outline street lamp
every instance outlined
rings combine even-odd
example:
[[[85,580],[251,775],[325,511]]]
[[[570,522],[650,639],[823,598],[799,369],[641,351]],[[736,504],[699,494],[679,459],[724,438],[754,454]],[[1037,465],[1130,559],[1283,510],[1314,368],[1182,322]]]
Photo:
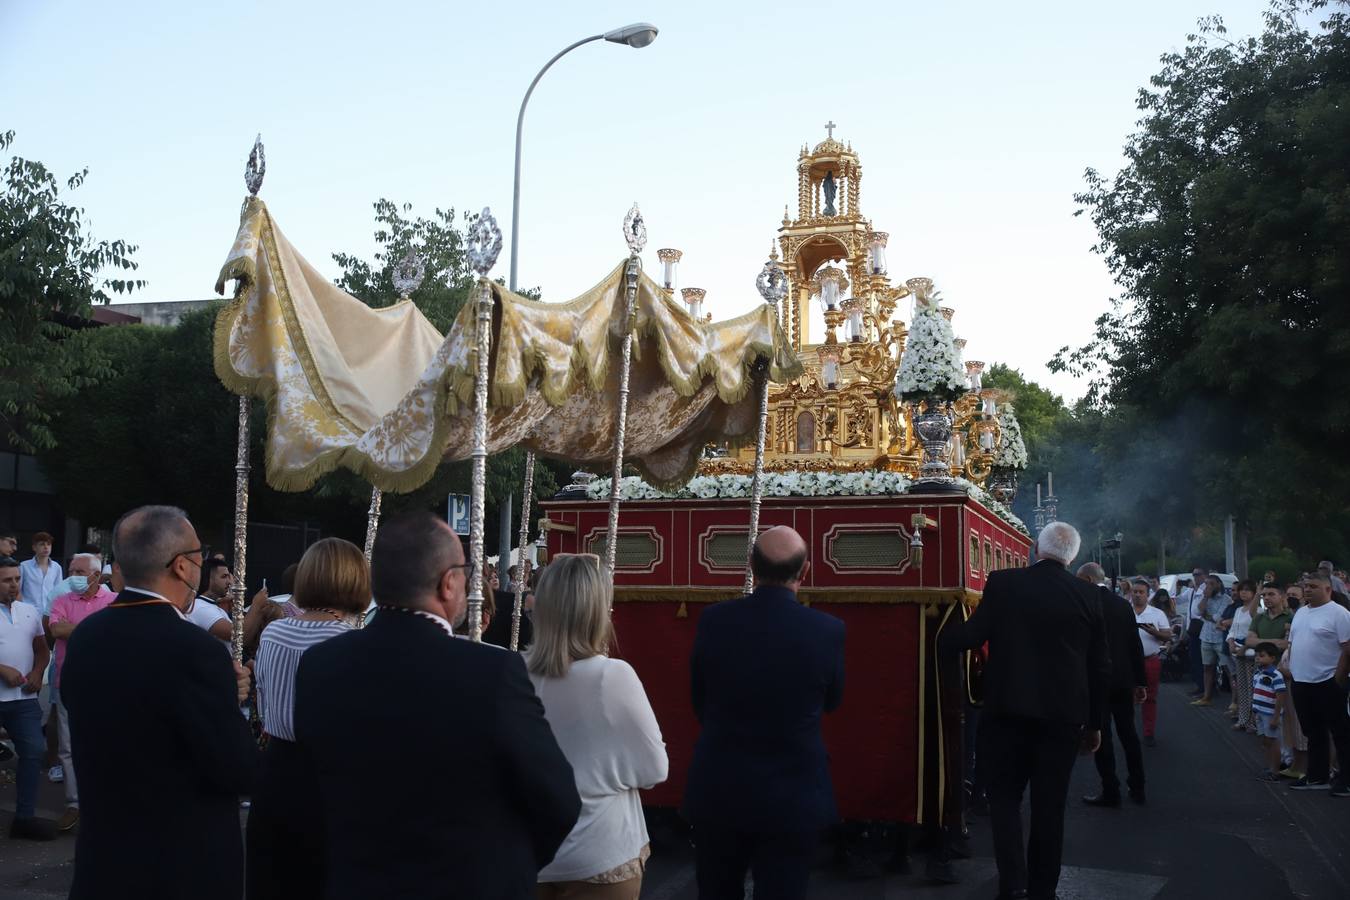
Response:
[[[519,110],[516,133],[511,238],[509,289],[514,292],[517,286],[520,181],[523,119],[528,102],[537,83],[558,59],[581,45],[602,39],[612,43],[625,44],[636,49],[648,46],[656,39],[659,29],[648,23],[636,23],[627,26],[584,38],[566,47],[547,62],[534,78],[524,96]]]

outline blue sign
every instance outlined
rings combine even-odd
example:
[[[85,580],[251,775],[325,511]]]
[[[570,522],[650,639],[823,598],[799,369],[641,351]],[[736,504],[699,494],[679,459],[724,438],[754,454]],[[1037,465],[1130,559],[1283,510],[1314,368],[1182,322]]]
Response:
[[[449,494],[447,508],[447,521],[455,532],[463,537],[470,534],[470,495],[458,494]]]

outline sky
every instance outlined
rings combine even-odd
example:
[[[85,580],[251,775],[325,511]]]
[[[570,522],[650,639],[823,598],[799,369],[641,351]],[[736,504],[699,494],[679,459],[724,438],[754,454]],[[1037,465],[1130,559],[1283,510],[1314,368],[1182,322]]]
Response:
[[[92,2],[0,0],[0,129],[17,131],[13,153],[45,163],[63,177],[87,165],[90,178],[71,198],[86,210],[96,236],[134,242],[146,287],[128,299],[141,302],[207,298],[234,236],[243,189],[243,164],[257,132],[266,144],[268,171],[262,194],[283,232],[320,271],[335,277],[334,250],[370,257],[375,248],[372,204],[383,196],[413,208],[492,209],[509,241],[514,129],[520,100],[538,68],[570,42],[639,20],[658,25],[660,37],[642,50],[597,41],[572,51],[548,72],[530,100],[524,131],[519,283],[557,301],[573,297],[596,283],[626,256],[620,223],[633,201],[640,203],[650,234],[644,265],[657,273],[656,248],[683,249],[680,284],[707,289],[705,309],[729,318],[760,302],[753,283],[795,191],[797,151],[824,139],[827,120],[862,158],[861,211],[890,236],[887,261],[895,284],[915,275],[934,278],[971,359],[1006,363],[1071,399],[1086,386],[1045,366],[1058,347],[1085,343],[1115,292],[1087,216],[1073,216],[1086,167],[1114,174],[1137,117],[1135,95],[1205,14],[1222,14],[1231,38],[1259,31],[1264,0],[1136,0],[1128,4],[1050,2],[942,4],[859,0],[846,6],[792,2],[567,3],[357,2]],[[508,249],[493,274],[507,275]]]

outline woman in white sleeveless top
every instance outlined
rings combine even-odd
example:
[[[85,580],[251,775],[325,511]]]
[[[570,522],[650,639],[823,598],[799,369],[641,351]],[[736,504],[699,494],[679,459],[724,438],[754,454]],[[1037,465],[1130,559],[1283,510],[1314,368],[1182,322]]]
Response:
[[[594,555],[559,556],[542,571],[535,594],[534,643],[526,657],[530,676],[558,743],[573,768],[583,806],[578,821],[550,864],[538,873],[540,900],[637,900],[649,847],[639,791],[665,781],[669,763],[660,730],[642,685],[630,664],[607,656],[612,634],[611,618],[612,584]]]

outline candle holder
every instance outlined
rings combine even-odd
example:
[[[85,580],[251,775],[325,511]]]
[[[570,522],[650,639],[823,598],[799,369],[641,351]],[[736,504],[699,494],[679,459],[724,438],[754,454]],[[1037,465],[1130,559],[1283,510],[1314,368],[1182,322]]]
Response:
[[[661,264],[662,278],[662,286],[664,290],[673,294],[677,286],[677,275],[678,265],[682,257],[682,251],[676,249],[664,248],[657,251],[658,258]]]
[[[838,368],[841,357],[841,349],[837,343],[832,344],[828,343],[819,348],[818,352],[821,368],[821,376],[827,390],[836,390],[838,383]]]
[[[871,275],[885,275],[887,269],[885,251],[888,240],[888,232],[869,232],[866,237],[869,254],[869,269]]]
[[[862,299],[854,297],[844,300],[841,304],[841,308],[847,318],[847,338],[852,342],[863,342],[865,329],[863,318],[866,305]]]
[[[702,321],[703,317],[703,304],[706,293],[705,289],[693,287],[681,289],[681,295],[684,302],[688,305],[690,316],[696,321]]]
[[[982,374],[986,364],[982,361],[968,361],[964,364],[971,391],[978,393],[982,391]],[[957,343],[964,344],[964,340]]]

